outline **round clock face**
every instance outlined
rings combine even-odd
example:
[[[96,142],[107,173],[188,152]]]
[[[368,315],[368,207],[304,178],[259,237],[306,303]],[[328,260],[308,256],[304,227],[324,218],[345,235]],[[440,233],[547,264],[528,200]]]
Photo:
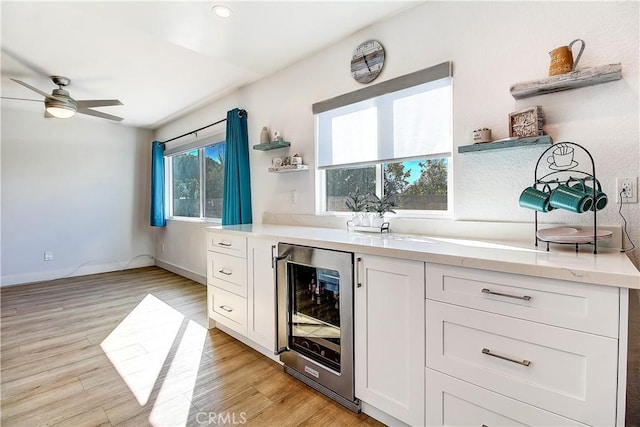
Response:
[[[351,62],[351,72],[354,79],[360,83],[366,84],[374,80],[380,73],[383,67],[385,57],[384,50],[380,43],[375,40],[369,40],[362,43],[355,49]]]

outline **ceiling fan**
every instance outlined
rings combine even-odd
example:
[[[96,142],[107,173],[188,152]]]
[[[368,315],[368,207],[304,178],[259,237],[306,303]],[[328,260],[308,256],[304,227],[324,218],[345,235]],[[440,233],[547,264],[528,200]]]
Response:
[[[84,114],[106,119],[122,122],[123,118],[90,109],[93,107],[98,107],[124,105],[118,100],[74,100],[64,88],[70,84],[70,79],[60,76],[50,76],[51,80],[59,87],[49,94],[22,81],[12,78],[11,80],[43,96],[45,105],[45,117],[66,118],[72,117],[77,113]],[[14,98],[11,99],[27,100],[32,101],[28,99]]]

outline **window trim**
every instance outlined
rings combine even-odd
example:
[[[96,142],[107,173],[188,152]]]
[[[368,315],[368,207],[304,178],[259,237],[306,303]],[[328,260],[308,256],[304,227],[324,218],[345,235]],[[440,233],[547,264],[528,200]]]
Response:
[[[206,147],[213,146],[222,143],[226,143],[226,138],[225,134],[221,133],[212,135],[200,140],[195,140],[166,149],[164,154],[165,160],[165,210],[168,214],[167,219],[175,221],[197,222],[221,224],[221,218],[209,217],[205,217],[206,206],[206,157],[204,151]],[[200,198],[199,202],[200,216],[196,217],[181,216],[173,215],[173,157],[179,155],[190,152],[195,150],[200,151],[199,162]]]
[[[387,94],[453,76],[453,64],[450,60],[412,73],[395,78],[320,102],[313,104],[312,109],[314,115]],[[447,173],[447,211],[433,210],[405,210],[397,209],[395,214],[387,214],[391,217],[418,218],[454,218],[453,193],[454,174],[453,155],[453,143],[450,151],[442,153],[433,153],[420,158],[448,158]],[[329,166],[321,169],[316,168],[316,215],[329,216],[348,216],[352,212],[336,211],[327,211],[326,198],[326,170],[334,168]],[[382,181],[377,178],[382,175],[382,163],[407,161],[414,158],[398,158],[373,162],[335,166],[338,168],[344,168],[368,165],[376,165],[376,193],[380,189],[381,196]],[[317,156],[317,121],[314,119],[316,139],[314,148]],[[453,98],[453,80],[451,84]],[[451,134],[453,138],[453,128]]]
[[[453,168],[452,155],[448,152],[447,155],[438,156],[434,155],[423,157],[417,160],[422,160],[440,158],[448,158],[447,173],[447,210],[422,210],[394,209],[396,213],[387,213],[384,217],[391,218],[422,218],[445,219],[450,219],[454,218],[453,211]],[[316,195],[318,195],[316,203],[316,215],[325,216],[350,217],[353,213],[349,211],[328,211],[326,203],[326,174],[327,168],[322,170],[316,170]],[[376,168],[376,194],[380,197],[382,196],[384,179],[382,166],[387,161],[373,164]],[[399,162],[413,159],[400,159]]]

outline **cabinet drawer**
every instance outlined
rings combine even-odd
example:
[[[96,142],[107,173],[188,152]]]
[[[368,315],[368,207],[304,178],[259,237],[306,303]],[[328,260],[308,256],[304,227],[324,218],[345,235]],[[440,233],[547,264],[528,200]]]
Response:
[[[434,264],[427,264],[427,279],[426,292],[427,298],[449,303],[566,328],[617,338],[618,334],[619,299],[619,289],[615,287],[594,285],[557,280]]]
[[[209,296],[211,306],[212,318],[216,321],[246,336],[247,326],[247,299],[213,286],[209,286],[208,289],[210,291]]]
[[[209,252],[207,257],[208,263],[207,273],[209,283],[244,297],[247,297],[247,263],[245,259],[214,252]]]
[[[616,420],[617,364],[617,340],[600,336],[583,333],[428,300],[426,308],[427,356],[427,367],[432,368],[496,392],[587,424],[602,425],[614,425]]]
[[[207,232],[207,250],[232,255],[237,257],[246,258],[246,237],[233,235],[224,233]]]
[[[433,370],[427,368],[426,377],[426,413],[428,426],[458,426],[462,427],[475,426],[582,426],[586,425],[564,417],[543,410],[502,395],[495,393]]]

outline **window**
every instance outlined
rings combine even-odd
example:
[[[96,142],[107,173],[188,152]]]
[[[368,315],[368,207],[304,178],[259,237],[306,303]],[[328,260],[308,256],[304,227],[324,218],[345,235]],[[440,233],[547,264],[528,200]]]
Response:
[[[169,150],[167,157],[168,197],[169,211],[172,217],[180,217],[206,219],[218,219],[222,217],[224,166],[225,142],[221,141],[210,145],[183,151],[185,147]]]
[[[437,66],[395,79],[313,105],[316,122],[316,145],[320,183],[318,205],[318,212],[349,211],[344,200],[356,191],[361,195],[373,193],[380,197],[391,196],[399,213],[450,213],[450,199],[452,135],[452,90],[451,63],[444,63]]]

